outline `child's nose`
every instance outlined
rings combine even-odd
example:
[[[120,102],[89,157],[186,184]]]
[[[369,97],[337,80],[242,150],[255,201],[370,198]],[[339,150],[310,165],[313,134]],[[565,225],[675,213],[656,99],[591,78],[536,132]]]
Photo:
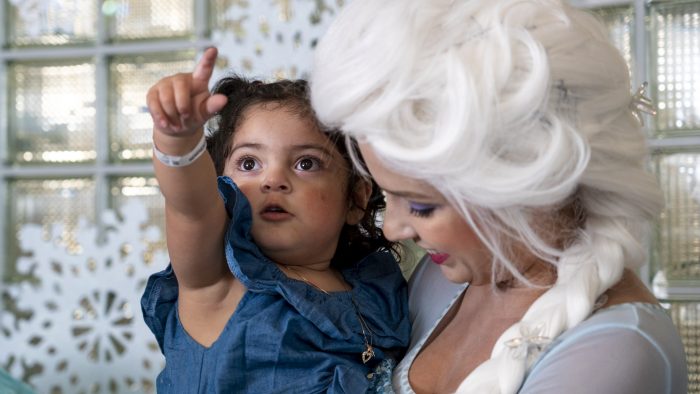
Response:
[[[282,192],[287,192],[291,190],[291,185],[288,178],[283,171],[271,169],[267,171],[263,180],[261,184],[261,188],[263,192],[277,191]]]

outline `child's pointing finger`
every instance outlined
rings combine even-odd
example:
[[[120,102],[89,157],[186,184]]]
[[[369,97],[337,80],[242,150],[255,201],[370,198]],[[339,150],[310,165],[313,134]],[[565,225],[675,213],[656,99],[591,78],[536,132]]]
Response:
[[[192,77],[195,83],[205,83],[205,86],[208,85],[208,82],[212,75],[215,64],[217,58],[218,50],[214,47],[206,49],[201,58],[197,64],[192,74]]]

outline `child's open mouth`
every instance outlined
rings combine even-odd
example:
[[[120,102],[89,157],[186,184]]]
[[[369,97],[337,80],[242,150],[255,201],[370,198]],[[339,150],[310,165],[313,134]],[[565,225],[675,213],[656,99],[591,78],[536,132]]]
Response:
[[[260,215],[263,219],[273,221],[284,220],[290,218],[292,215],[280,206],[275,204],[271,204],[264,207],[260,213]]]

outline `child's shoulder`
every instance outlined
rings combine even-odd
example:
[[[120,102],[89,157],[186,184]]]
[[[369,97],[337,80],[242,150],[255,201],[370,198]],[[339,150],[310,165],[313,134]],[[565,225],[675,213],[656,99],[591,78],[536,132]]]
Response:
[[[378,347],[391,348],[402,348],[408,345],[410,334],[410,325],[408,307],[408,298],[407,283],[403,276],[397,260],[392,252],[387,250],[381,250],[372,253],[357,263],[354,268],[344,272],[345,279],[353,286],[351,292],[354,304],[358,307],[359,311],[365,319],[372,322],[372,331],[376,334],[375,338],[382,337],[384,342]]]
[[[392,282],[405,282],[399,264],[393,252],[388,250],[383,249],[371,253],[358,261],[355,265],[348,269],[344,270],[344,276],[349,279],[353,278],[358,281],[365,282],[384,282],[388,285]]]

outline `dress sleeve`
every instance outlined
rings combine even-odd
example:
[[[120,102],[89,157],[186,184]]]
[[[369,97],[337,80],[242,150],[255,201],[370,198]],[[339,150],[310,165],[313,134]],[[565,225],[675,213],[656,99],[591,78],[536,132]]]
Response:
[[[145,323],[154,334],[162,352],[164,349],[164,339],[167,320],[176,312],[178,293],[178,285],[177,280],[171,266],[169,264],[166,269],[150,276],[141,300],[141,307]]]
[[[677,361],[679,357],[675,348],[658,335],[662,331],[648,332],[637,329],[608,325],[597,329],[589,330],[569,338],[547,354],[535,367],[525,381],[519,393],[524,394],[544,394],[567,393],[571,394],[606,393],[636,393],[673,394],[686,392],[687,375]],[[670,333],[665,337],[675,337],[676,333]]]

